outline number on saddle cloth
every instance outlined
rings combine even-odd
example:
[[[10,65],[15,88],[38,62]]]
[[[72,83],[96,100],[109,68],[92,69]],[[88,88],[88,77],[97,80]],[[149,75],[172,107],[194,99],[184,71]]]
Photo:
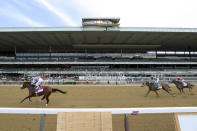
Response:
[[[43,91],[43,86],[39,86],[38,90],[37,91],[38,93]]]

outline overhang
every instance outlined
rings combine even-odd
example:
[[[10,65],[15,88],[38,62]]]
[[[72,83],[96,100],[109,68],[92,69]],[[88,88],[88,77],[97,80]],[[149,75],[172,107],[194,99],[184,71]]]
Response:
[[[111,28],[93,28],[71,27],[52,27],[48,28],[44,27],[45,28],[0,28],[0,52],[10,52],[14,51],[21,52],[80,52],[121,52],[119,51],[128,52],[133,52],[158,51],[197,51],[197,29],[187,28],[133,28],[129,27]]]

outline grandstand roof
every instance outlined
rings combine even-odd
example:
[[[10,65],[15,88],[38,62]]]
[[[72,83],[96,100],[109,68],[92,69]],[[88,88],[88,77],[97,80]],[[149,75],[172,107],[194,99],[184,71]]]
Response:
[[[187,28],[134,28],[130,27],[110,28],[93,28],[71,27],[40,27],[32,28],[0,28],[0,52],[7,52],[16,50],[23,52],[29,51],[34,52],[41,51],[45,52],[49,51],[62,52],[82,51],[95,52],[103,52],[107,51],[120,52],[121,50],[124,52],[138,52],[158,50],[163,51],[197,51],[197,29]]]

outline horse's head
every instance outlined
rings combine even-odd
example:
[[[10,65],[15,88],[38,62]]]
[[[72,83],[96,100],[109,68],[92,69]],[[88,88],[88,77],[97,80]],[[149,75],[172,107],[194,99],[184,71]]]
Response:
[[[175,83],[176,81],[176,79],[174,79],[169,82],[171,83]]]
[[[31,83],[29,82],[24,82],[21,88],[22,89],[24,89],[31,86]]]

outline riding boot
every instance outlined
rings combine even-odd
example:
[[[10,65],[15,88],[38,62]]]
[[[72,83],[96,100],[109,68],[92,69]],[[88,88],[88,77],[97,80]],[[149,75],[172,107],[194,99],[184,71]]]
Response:
[[[38,95],[38,90],[39,86],[35,88],[35,93],[37,97]]]
[[[38,96],[38,93],[36,88],[35,91],[35,95]]]

